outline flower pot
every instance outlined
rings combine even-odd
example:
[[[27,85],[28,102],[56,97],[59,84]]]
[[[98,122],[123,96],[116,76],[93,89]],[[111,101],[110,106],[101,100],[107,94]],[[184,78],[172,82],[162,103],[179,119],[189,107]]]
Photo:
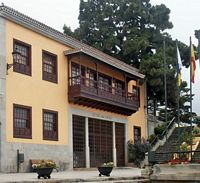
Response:
[[[110,176],[110,174],[112,171],[113,167],[98,167],[99,175],[99,176],[103,175],[108,176]]]
[[[40,177],[43,177],[44,179],[49,178],[50,179],[51,178],[50,174],[51,174],[53,170],[54,169],[50,167],[46,167],[44,168],[37,168],[36,171],[38,175],[38,179],[40,179]]]

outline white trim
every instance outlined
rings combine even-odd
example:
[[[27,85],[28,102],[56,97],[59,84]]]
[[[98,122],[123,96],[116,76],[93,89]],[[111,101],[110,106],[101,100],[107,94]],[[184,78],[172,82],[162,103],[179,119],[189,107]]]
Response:
[[[72,115],[71,115],[69,111],[68,119],[68,138],[69,144],[68,142],[69,148],[70,164],[69,168],[70,166],[73,170],[73,130],[72,119]],[[70,112],[70,108],[68,108],[68,112],[69,110]]]
[[[82,109],[78,109],[73,107],[69,107],[69,114],[70,116],[75,115],[77,115],[85,117],[98,119],[112,122],[114,121],[115,122],[127,124],[128,122],[128,118],[126,117],[122,118],[113,116],[112,114],[106,114],[102,112],[103,113],[97,112],[93,112]]]
[[[85,146],[86,149],[86,168],[90,168],[90,156],[89,141],[89,130],[88,121],[88,117],[86,117],[85,120],[85,137],[86,145],[85,143],[86,147]]]
[[[115,168],[117,165],[117,160],[116,147],[116,137],[115,126],[115,122],[113,122],[113,161]]]

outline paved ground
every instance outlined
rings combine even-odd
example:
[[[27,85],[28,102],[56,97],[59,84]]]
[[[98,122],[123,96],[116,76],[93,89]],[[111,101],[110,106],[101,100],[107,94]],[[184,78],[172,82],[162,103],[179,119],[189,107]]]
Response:
[[[123,179],[121,178],[128,179],[132,179],[135,177],[140,177],[141,175],[141,169],[135,168],[116,168],[118,169],[114,169],[109,177],[101,176],[100,178],[99,175],[98,170],[95,169],[91,170],[83,170],[79,171],[75,170],[73,171],[59,172],[53,172],[51,175],[51,179],[47,180],[48,179],[44,180],[42,177],[39,181],[37,178],[37,173],[18,173],[6,174],[0,173],[0,183],[14,183],[14,182],[18,183],[22,183],[29,182],[27,183],[34,182],[49,182],[49,181],[53,183],[68,182],[93,182],[104,181],[106,182],[113,179]]]

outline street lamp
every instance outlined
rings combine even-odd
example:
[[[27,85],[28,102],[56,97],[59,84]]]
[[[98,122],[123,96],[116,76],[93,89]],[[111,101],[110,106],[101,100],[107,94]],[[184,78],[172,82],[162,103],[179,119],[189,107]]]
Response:
[[[20,60],[21,56],[22,56],[20,52],[19,51],[18,52],[16,48],[12,53],[13,61],[13,63],[9,64],[7,62],[7,73],[8,75],[8,70],[12,67],[13,67],[15,63],[19,60]]]

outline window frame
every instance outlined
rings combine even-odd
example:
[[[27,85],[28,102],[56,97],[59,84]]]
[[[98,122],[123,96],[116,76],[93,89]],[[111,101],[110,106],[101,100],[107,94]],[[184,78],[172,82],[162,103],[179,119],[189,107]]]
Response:
[[[57,85],[58,81],[58,59],[57,55],[52,53],[45,50],[42,50],[42,80],[47,81],[54,83],[56,83]],[[53,64],[51,65],[54,65],[53,69],[55,72],[56,73],[52,73],[44,71],[44,67],[45,69],[44,64],[45,66],[44,59],[44,55],[46,55],[52,58],[53,58],[53,62],[52,62]]]
[[[51,141],[58,141],[58,132],[60,132],[58,131],[58,112],[57,111],[53,111],[54,110],[44,109],[42,111],[44,111],[42,112],[42,124],[43,124],[43,140],[51,140]],[[45,113],[53,114],[55,116],[55,124],[53,124],[53,129],[54,127],[57,129],[55,131],[52,130],[50,131],[50,130],[45,130],[45,121],[44,121],[44,115]],[[52,134],[55,133],[54,136],[50,136],[49,134]],[[47,132],[49,132],[49,134]],[[47,133],[48,135],[46,135]],[[54,125],[55,125],[55,126]]]
[[[89,87],[94,88],[98,89],[97,88],[97,71],[93,70],[94,69],[87,68],[88,77],[89,81]]]
[[[85,84],[86,73],[86,69],[85,66],[80,65],[74,62],[71,62],[71,84],[72,86],[76,85]],[[81,73],[80,71],[81,68]]]
[[[132,91],[133,95],[137,97],[138,101],[138,107],[140,107],[140,87],[138,86],[133,85]]]
[[[32,107],[23,105],[15,104],[13,104],[13,137],[16,138],[21,138],[32,139]],[[18,108],[25,109],[29,111],[29,119],[28,123],[29,122],[28,126],[30,126],[29,128],[19,128],[15,127],[15,109]],[[25,134],[17,134],[16,130],[17,131],[19,131],[19,132],[20,133],[20,131],[25,131],[25,130],[26,129],[29,129],[29,132],[31,132],[27,135]],[[26,130],[27,131],[28,131],[28,130]]]
[[[133,135],[134,143],[139,143],[137,142],[141,143],[141,138],[142,140],[141,135],[141,126],[133,126]],[[141,136],[137,136],[140,138],[136,140],[135,135],[136,137],[135,133],[135,129],[138,129],[140,134],[139,135]]]
[[[30,76],[32,75],[32,52],[31,48],[32,49],[31,45],[22,41],[15,39],[13,39],[13,51],[17,51],[15,50],[15,45],[17,44],[27,48],[28,50],[28,55],[27,60],[28,58],[28,64],[24,64],[16,62],[13,57],[13,71],[18,73],[23,74]],[[18,50],[16,50],[20,53],[22,53]],[[24,56],[22,55],[22,57],[26,57]],[[25,69],[22,69],[23,68]]]
[[[124,96],[124,88],[125,82],[122,81],[117,79],[114,79],[115,94],[116,95],[120,96]],[[119,86],[119,85],[121,85],[120,89]]]
[[[101,73],[99,73],[98,76],[98,88],[103,91],[110,93],[112,93],[112,77],[109,76]],[[102,77],[102,81],[101,79]],[[108,84],[107,82],[108,80]]]

